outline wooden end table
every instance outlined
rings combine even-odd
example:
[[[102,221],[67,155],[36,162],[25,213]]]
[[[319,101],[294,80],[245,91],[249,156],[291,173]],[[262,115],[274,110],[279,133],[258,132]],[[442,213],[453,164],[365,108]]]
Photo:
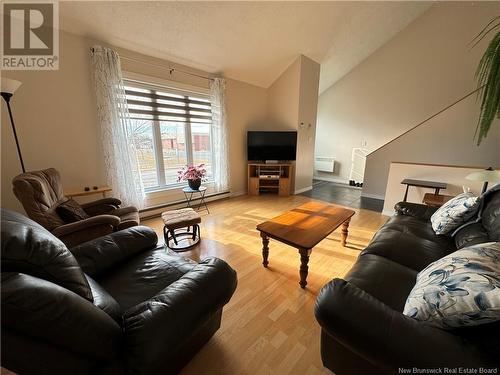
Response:
[[[429,206],[434,207],[440,207],[445,203],[454,197],[455,196],[445,195],[438,195],[431,193],[426,193],[423,198],[423,203]]]
[[[409,187],[411,186],[435,189],[435,195],[439,195],[439,193],[441,189],[447,189],[447,184],[445,183],[433,181],[429,181],[412,179],[403,179],[400,184],[406,185],[406,188],[403,200],[403,203],[407,201]]]
[[[86,191],[82,189],[83,190],[77,190],[77,189],[65,191],[63,194],[69,198],[84,196],[87,196],[95,194],[102,194],[103,198],[105,198],[107,192],[112,191],[112,188],[108,186],[101,186],[96,189],[90,188],[90,189]]]
[[[354,211],[337,206],[318,202],[309,202],[258,225],[256,230],[259,230],[263,245],[262,252],[263,260],[262,265],[267,268],[268,264],[269,246],[269,237],[298,249],[300,256],[301,263],[299,272],[300,276],[300,281],[299,283],[302,289],[307,285],[308,265],[309,258],[313,248],[336,229],[342,225],[342,232],[341,242],[342,246],[346,246],[349,223],[351,218],[355,213]]]

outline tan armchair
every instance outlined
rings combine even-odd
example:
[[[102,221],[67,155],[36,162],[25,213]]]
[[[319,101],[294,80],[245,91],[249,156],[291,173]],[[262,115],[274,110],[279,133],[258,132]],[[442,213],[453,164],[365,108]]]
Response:
[[[58,214],[56,210],[59,205],[69,199],[64,195],[61,183],[60,174],[53,168],[20,174],[13,179],[13,189],[14,193],[23,206],[28,216],[33,220],[37,222],[63,241],[69,248],[79,244],[110,233],[117,230],[139,225],[139,216],[137,208],[133,207],[120,208],[121,200],[114,198],[104,198],[81,205],[83,210],[91,217],[71,223],[65,223]]]

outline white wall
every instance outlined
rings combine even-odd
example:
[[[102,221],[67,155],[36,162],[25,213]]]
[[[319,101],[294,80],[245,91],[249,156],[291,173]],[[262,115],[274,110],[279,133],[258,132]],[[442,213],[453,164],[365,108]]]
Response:
[[[319,97],[316,145],[316,156],[333,156],[338,161],[335,174],[319,174],[324,177],[335,178],[345,182],[349,176],[352,147],[362,147],[364,140],[371,152],[471,91],[475,88],[474,72],[487,43],[487,39],[471,50],[469,42],[500,10],[500,2],[439,2],[433,6]],[[387,163],[385,175],[378,170],[366,177],[364,191],[369,194],[384,196],[388,167]],[[450,162],[467,163],[474,158],[475,148],[470,147],[449,155]],[[475,122],[469,111],[467,117],[471,122],[463,125],[468,130],[473,128]],[[425,147],[425,140],[415,139],[412,147]],[[435,162],[441,163],[440,155],[434,154]],[[368,163],[366,168],[367,174],[374,163]]]
[[[54,167],[61,172],[63,183],[66,188],[100,185],[105,183],[101,147],[94,92],[91,81],[89,49],[96,41],[64,32],[60,34],[60,69],[56,71],[2,71],[3,76],[22,81],[23,85],[16,93],[11,102],[13,109],[19,138],[27,171]],[[231,192],[238,193],[246,192],[246,151],[245,136],[247,127],[267,115],[267,93],[265,89],[234,80],[227,80],[227,114],[230,130],[230,152]],[[22,211],[21,206],[12,192],[11,183],[12,178],[21,172],[5,105],[2,100],[1,155],[1,207]],[[169,75],[168,70],[122,59],[122,69],[157,78],[206,87],[207,81],[176,73]],[[155,194],[149,198],[148,204],[155,205],[182,198],[182,193],[177,190]],[[118,49],[119,54],[158,64],[178,66],[169,62],[124,50]],[[180,66],[184,70],[193,70],[188,67]]]
[[[483,183],[475,181],[470,181],[465,178],[470,173],[480,170],[479,168],[460,166],[432,165],[404,163],[395,162],[390,164],[390,169],[387,184],[386,195],[384,203],[383,214],[390,216],[394,214],[394,205],[398,202],[402,201],[406,190],[406,185],[402,185],[401,181],[406,178],[416,179],[421,180],[443,182],[447,183],[447,189],[440,191],[440,194],[455,196],[463,192],[463,187],[468,187],[476,196],[481,194]],[[416,187],[409,187],[407,201],[410,202],[421,203],[425,193],[433,193],[435,189],[431,189]]]

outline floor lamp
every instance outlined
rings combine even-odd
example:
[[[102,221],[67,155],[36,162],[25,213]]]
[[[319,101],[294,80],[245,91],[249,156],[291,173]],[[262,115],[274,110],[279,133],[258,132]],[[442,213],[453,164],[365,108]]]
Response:
[[[1,78],[1,95],[5,101],[7,105],[8,111],[13,132],[20,161],[23,173],[26,173],[19,144],[15,127],[15,125],[10,105],[10,100],[16,90],[20,87],[22,83],[16,80],[5,78]]]
[[[500,172],[495,170],[494,171],[492,167],[487,168],[487,169],[471,173],[465,177],[467,180],[484,182],[483,183],[482,194],[487,190],[488,184],[489,182],[493,183],[497,183],[500,182]]]

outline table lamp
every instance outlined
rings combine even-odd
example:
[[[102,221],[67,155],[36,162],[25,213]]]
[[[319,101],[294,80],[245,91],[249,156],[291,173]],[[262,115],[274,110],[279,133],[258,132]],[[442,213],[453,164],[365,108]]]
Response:
[[[487,168],[487,169],[471,173],[465,177],[467,180],[476,181],[480,181],[484,182],[483,187],[481,194],[482,194],[487,190],[488,184],[489,182],[493,183],[497,183],[500,182],[500,171],[493,170],[493,169],[494,168],[491,167]]]
[[[13,132],[16,144],[17,150],[21,165],[23,173],[25,173],[25,169],[19,144],[16,131],[13,117],[10,105],[10,100],[16,90],[23,84],[19,81],[3,77],[1,79],[1,95],[5,101],[7,105],[8,111]]]

